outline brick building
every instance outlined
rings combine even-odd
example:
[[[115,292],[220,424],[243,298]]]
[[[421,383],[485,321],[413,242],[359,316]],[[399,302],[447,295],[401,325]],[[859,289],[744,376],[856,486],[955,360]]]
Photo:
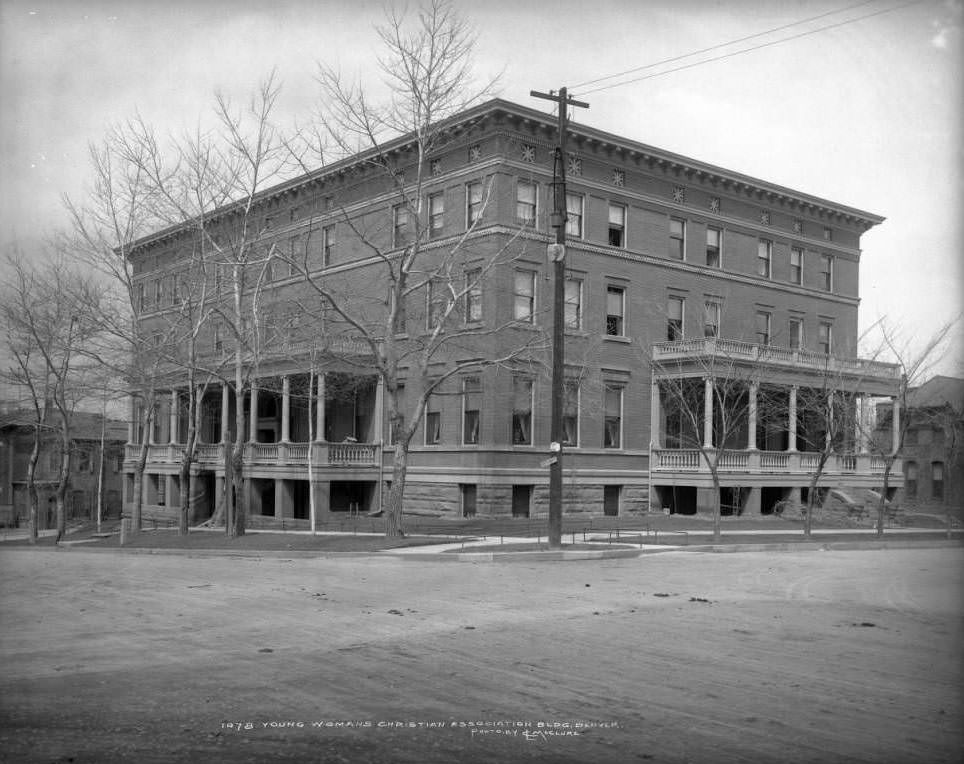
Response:
[[[860,236],[883,218],[585,126],[571,124],[567,168],[566,401],[565,511],[615,515],[661,509],[688,512],[708,506],[709,475],[696,450],[677,432],[660,387],[663,374],[688,377],[709,393],[705,421],[715,421],[707,360],[726,358],[730,368],[755,369],[769,391],[777,390],[786,411],[763,420],[752,405],[739,440],[715,444],[712,424],[699,434],[711,447],[727,449],[720,470],[730,506],[738,494],[737,512],[770,512],[780,501],[798,501],[815,463],[802,436],[805,412],[797,410],[797,391],[833,384],[859,412],[864,398],[895,395],[897,367],[856,358]],[[526,107],[495,99],[454,116],[443,125],[445,140],[427,159],[420,219],[426,254],[463,242],[462,274],[474,284],[463,297],[458,321],[483,327],[511,324],[440,356],[441,365],[497,355],[528,334],[550,331],[552,287],[545,246],[554,238],[550,225],[555,127],[553,117]],[[362,371],[364,357],[324,366],[315,385],[299,336],[325,334],[326,326],[310,323],[298,309],[305,297],[303,280],[290,269],[277,267],[262,281],[265,312],[282,318],[245,399],[247,445],[244,472],[250,514],[255,522],[306,520],[309,454],[321,512],[378,509],[392,460],[382,381]],[[420,439],[412,444],[405,508],[449,515],[537,515],[547,510],[550,379],[534,367],[527,369],[485,368],[451,377],[429,402]],[[268,252],[304,252],[311,269],[333,282],[352,286],[378,310],[385,293],[368,241],[402,249],[411,230],[400,189],[373,171],[370,152],[280,185],[261,195],[258,243]],[[177,469],[184,432],[183,391],[175,382],[146,434],[135,410],[129,432],[128,473],[142,437],[151,439],[143,497],[149,511],[165,512],[179,497]],[[131,255],[141,287],[142,321],[160,328],[172,307],[195,230],[189,226],[159,232],[140,241]],[[227,386],[205,393],[202,442],[194,468],[200,478],[196,520],[212,512],[223,490],[220,433],[234,431],[234,399]],[[826,464],[824,486],[873,488],[882,465],[868,454],[856,427]],[[434,299],[429,286],[405,305],[402,332],[422,332]],[[381,148],[397,167],[392,180],[418,175],[405,137]],[[205,335],[209,354],[223,353],[225,328],[214,322]],[[479,279],[481,261],[500,251],[507,255]],[[762,388],[748,384],[746,393],[755,401]]]
[[[68,520],[92,520],[96,518],[98,490],[103,490],[102,517],[120,517],[122,496],[122,466],[125,437],[125,424],[121,421],[107,419],[105,432],[103,418],[97,414],[74,412],[71,424],[71,468],[66,507]],[[33,445],[32,413],[11,409],[0,415],[0,525],[26,527],[29,517],[29,506],[26,481],[28,462]],[[43,437],[34,479],[38,490],[38,529],[56,528],[55,496],[60,466],[60,437],[56,431],[51,431]],[[102,433],[104,437],[103,484],[100,480]]]

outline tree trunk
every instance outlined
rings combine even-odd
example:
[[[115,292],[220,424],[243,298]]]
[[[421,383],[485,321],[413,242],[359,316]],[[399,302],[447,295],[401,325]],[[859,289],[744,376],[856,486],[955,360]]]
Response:
[[[36,467],[39,458],[41,433],[39,423],[35,428],[35,436],[27,467],[28,516],[28,526],[29,540],[31,544],[36,544],[38,539],[39,499],[35,481]]]
[[[886,510],[887,496],[889,488],[889,478],[893,463],[893,459],[887,458],[885,461],[885,468],[883,474],[883,481],[881,493],[878,503],[878,515],[877,520],[876,537],[881,538],[884,534],[884,526],[886,514]]]
[[[70,464],[71,458],[70,449],[69,426],[64,418],[61,424],[61,452],[60,469],[56,494],[57,530],[55,545],[66,535],[66,496],[70,480]]]
[[[409,451],[409,441],[407,439],[396,442],[392,476],[392,483],[385,506],[385,534],[389,537],[397,537],[404,536],[402,525],[403,497],[407,472],[407,462]]]
[[[237,537],[245,535],[246,527],[246,516],[248,509],[243,483],[243,462],[244,442],[238,439],[232,453],[232,486],[234,494],[233,499],[234,508],[230,535]]]

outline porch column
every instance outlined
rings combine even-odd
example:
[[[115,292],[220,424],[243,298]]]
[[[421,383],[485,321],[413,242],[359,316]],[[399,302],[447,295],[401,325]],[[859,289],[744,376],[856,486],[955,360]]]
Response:
[[[791,386],[789,390],[788,415],[788,451],[797,451],[797,386]]]
[[[128,443],[133,443],[135,434],[135,421],[138,411],[135,398],[132,395],[129,400],[128,440]]]
[[[827,426],[825,432],[825,447],[827,453],[831,453],[832,434],[835,424],[834,395],[832,391],[827,396]]]
[[[230,390],[227,384],[222,384],[221,417],[221,436],[220,441],[222,444],[227,442],[229,429]]]
[[[855,424],[854,441],[856,453],[865,453],[867,450],[867,443],[866,432],[864,426],[864,396],[860,395],[855,397],[854,405],[855,407]]]
[[[377,380],[374,405],[375,409],[374,416],[374,443],[381,444],[383,439],[384,417],[384,384],[383,379],[380,375]]]
[[[650,448],[662,448],[662,418],[660,394],[660,389],[657,380],[654,378],[651,384],[651,399],[650,422],[651,433]]]
[[[325,440],[325,411],[326,389],[326,377],[324,372],[318,374],[317,381],[316,418],[316,425],[315,440],[321,442]]]
[[[892,448],[891,453],[896,454],[899,448],[900,430],[900,405],[899,400],[895,395],[892,399]]]
[[[178,418],[179,394],[176,389],[172,389],[171,396],[169,418],[169,444],[175,444],[179,443],[178,436]]]
[[[713,448],[713,401],[714,385],[712,377],[706,377],[704,384],[704,448]]]
[[[757,424],[757,404],[758,384],[754,382],[750,384],[749,389],[748,429],[747,450],[757,450],[756,436]]]
[[[286,443],[290,442],[290,379],[286,374],[282,379],[282,403],[281,442]]]
[[[249,426],[249,442],[257,442],[258,414],[258,389],[257,382],[253,380],[250,387]]]

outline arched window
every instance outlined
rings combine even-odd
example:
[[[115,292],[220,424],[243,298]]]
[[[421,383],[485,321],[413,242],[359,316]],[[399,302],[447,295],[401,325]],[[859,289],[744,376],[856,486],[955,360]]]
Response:
[[[944,496],[944,466],[943,462],[936,461],[931,463],[931,495],[933,499],[939,500],[943,500]]]
[[[918,472],[918,466],[916,462],[910,461],[905,463],[905,496],[909,499],[916,498],[917,494]]]

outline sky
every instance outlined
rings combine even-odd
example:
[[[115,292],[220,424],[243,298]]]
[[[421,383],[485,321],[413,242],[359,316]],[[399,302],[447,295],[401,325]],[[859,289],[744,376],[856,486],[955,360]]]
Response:
[[[565,87],[591,105],[574,115],[577,122],[888,218],[862,238],[860,331],[882,318],[898,326],[912,345],[961,312],[964,278],[962,113],[964,109],[961,0],[560,0],[461,2],[455,4],[477,31],[477,70],[480,78],[501,73],[500,97],[540,109],[552,108],[528,93]],[[365,0],[123,0],[0,0],[0,251],[38,252],[41,238],[66,224],[62,195],[81,198],[90,179],[88,145],[100,141],[110,127],[139,114],[162,134],[177,134],[209,119],[216,89],[240,101],[274,68],[283,85],[278,115],[282,122],[307,121],[319,91],[313,77],[320,61],[350,76],[370,78],[379,46],[372,26],[384,18],[384,3]],[[952,348],[932,372],[964,376],[964,326],[958,325]],[[676,60],[593,85],[582,83],[669,59]],[[666,70],[717,58],[670,73]]]

